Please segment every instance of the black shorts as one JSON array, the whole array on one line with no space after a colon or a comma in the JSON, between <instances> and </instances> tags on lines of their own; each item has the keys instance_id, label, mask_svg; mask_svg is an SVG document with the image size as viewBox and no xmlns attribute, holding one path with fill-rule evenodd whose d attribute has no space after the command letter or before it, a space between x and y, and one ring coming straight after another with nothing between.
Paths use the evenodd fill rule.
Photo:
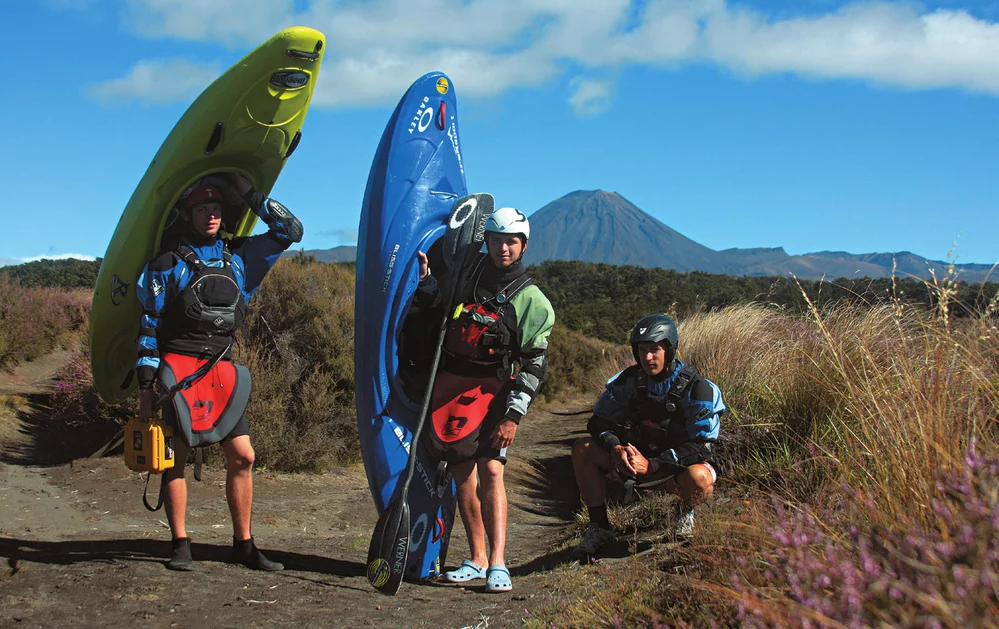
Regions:
<instances>
[{"instance_id":1,"label":"black shorts","mask_svg":"<svg viewBox=\"0 0 999 629\"><path fill-rule=\"evenodd\" d=\"M173 429L175 435L182 435L183 432L177 422L176 413L172 403L166 403L162 408L162 413L163 421ZM245 411L239 419L233 428L222 441L227 441L239 436L249 436L249 426Z\"/></svg>"},{"instance_id":2,"label":"black shorts","mask_svg":"<svg viewBox=\"0 0 999 629\"><path fill-rule=\"evenodd\" d=\"M505 398L498 417L495 417L492 410L484 421L478 436L478 447L475 456L476 459L484 459L497 460L505 465L507 461L507 448L498 449L492 446L492 434L502 419L505 411Z\"/></svg>"}]
</instances>

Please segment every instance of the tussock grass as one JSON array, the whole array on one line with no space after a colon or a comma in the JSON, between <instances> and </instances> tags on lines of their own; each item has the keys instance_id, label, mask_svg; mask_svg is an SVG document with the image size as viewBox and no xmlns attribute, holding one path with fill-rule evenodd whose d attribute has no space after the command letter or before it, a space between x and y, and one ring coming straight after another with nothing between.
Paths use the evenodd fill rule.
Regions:
<instances>
[{"instance_id":1,"label":"tussock grass","mask_svg":"<svg viewBox=\"0 0 999 629\"><path fill-rule=\"evenodd\" d=\"M722 420L724 465L716 505L698 510L698 530L693 546L670 558L658 553L641 567L649 586L633 581L636 568L608 566L604 590L544 617L553 626L656 626L660 623L760 627L999 626L999 541L994 522L999 509L999 458L996 453L999 352L995 299L980 311L953 302L951 286L946 280L926 284L935 297L932 311L895 300L879 304L845 303L819 308L804 294L810 310L803 315L756 303L691 316L680 321L681 356L720 386L730 411ZM671 598L660 591L681 587L687 598ZM626 590L641 604L624 601Z\"/></svg>"}]
</instances>

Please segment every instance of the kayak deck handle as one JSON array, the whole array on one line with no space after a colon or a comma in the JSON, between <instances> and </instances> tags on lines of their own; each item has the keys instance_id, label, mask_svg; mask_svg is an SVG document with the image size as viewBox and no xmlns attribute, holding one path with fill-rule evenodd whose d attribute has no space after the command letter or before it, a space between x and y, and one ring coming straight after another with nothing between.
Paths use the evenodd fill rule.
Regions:
<instances>
[{"instance_id":1,"label":"kayak deck handle","mask_svg":"<svg viewBox=\"0 0 999 629\"><path fill-rule=\"evenodd\" d=\"M130 369L123 381L120 387L121 390L125 390L129 388L131 384L132 380L135 375L135 369Z\"/></svg>"},{"instance_id":2,"label":"kayak deck handle","mask_svg":"<svg viewBox=\"0 0 999 629\"><path fill-rule=\"evenodd\" d=\"M439 129L444 130L446 125L446 102L441 100L438 110L437 125Z\"/></svg>"},{"instance_id":3,"label":"kayak deck handle","mask_svg":"<svg viewBox=\"0 0 999 629\"><path fill-rule=\"evenodd\" d=\"M296 132L296 133L293 139L290 144L288 149L283 159L288 159L294 152L297 148L301 140L302 136L301 130Z\"/></svg>"},{"instance_id":4,"label":"kayak deck handle","mask_svg":"<svg viewBox=\"0 0 999 629\"><path fill-rule=\"evenodd\" d=\"M315 45L313 52L309 52L295 49L287 49L287 55L294 58L306 59L312 61L318 60L320 51L322 50L323 44L322 40L318 40Z\"/></svg>"},{"instance_id":5,"label":"kayak deck handle","mask_svg":"<svg viewBox=\"0 0 999 629\"><path fill-rule=\"evenodd\" d=\"M217 122L214 127L211 135L205 149L205 154L210 155L218 145L221 139L224 126L224 122Z\"/></svg>"}]
</instances>

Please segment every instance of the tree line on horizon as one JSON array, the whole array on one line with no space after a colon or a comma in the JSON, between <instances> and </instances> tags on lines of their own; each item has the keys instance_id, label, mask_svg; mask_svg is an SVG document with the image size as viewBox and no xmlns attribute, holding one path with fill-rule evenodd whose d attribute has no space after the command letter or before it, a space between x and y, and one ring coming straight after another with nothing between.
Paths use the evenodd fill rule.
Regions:
<instances>
[{"instance_id":1,"label":"tree line on horizon","mask_svg":"<svg viewBox=\"0 0 999 629\"><path fill-rule=\"evenodd\" d=\"M970 283L949 279L941 280L939 288L927 281L911 277L838 279L834 280L801 280L790 277L729 276L696 271L682 273L667 269L570 261L546 261L530 268L530 275L551 301L560 324L589 336L613 343L625 343L630 329L640 317L655 312L663 312L679 318L745 303L768 304L797 315L810 309L809 303L820 309L846 303L861 306L877 306L894 301L928 309L937 307L941 288L946 288L950 297L949 307L958 306L951 314L959 317L984 312L999 292L999 283Z\"/></svg>"},{"instance_id":2,"label":"tree line on horizon","mask_svg":"<svg viewBox=\"0 0 999 629\"><path fill-rule=\"evenodd\" d=\"M79 288L91 289L95 286L102 258L91 261L76 259L44 259L0 268L0 277L19 283L23 288L62 288L66 289Z\"/></svg>"},{"instance_id":3,"label":"tree line on horizon","mask_svg":"<svg viewBox=\"0 0 999 629\"><path fill-rule=\"evenodd\" d=\"M732 305L751 302L770 304L793 313L806 312L810 302L819 309L846 302L856 305L879 305L893 300L930 309L935 308L940 292L930 282L912 277L876 278L844 278L833 280L800 280L792 277L738 276L717 275L699 271L681 272L667 269L582 262L550 260L530 267L531 276L552 302L561 325L610 343L623 343L633 322L650 312L664 312L679 317L721 309ZM56 260L46 259L0 268L0 276L28 288L94 288L102 259L91 261L75 259ZM953 314L960 317L985 310L999 292L999 283L963 283L959 278L945 280L950 287L951 300L960 306ZM355 262L332 262L328 263L354 268ZM294 258L310 259L314 257L298 253Z\"/></svg>"}]
</instances>

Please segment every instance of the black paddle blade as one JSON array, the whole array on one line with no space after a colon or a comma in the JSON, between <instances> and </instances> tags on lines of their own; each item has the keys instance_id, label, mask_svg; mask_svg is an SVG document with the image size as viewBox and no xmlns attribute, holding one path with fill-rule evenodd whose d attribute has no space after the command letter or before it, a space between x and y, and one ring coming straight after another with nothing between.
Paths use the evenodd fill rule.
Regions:
<instances>
[{"instance_id":1,"label":"black paddle blade","mask_svg":"<svg viewBox=\"0 0 999 629\"><path fill-rule=\"evenodd\" d=\"M469 258L479 251L484 241L485 223L494 208L494 197L487 193L477 193L460 198L456 201L447 220L446 229L443 239L443 257L449 272L457 268L461 269Z\"/></svg>"},{"instance_id":2,"label":"black paddle blade","mask_svg":"<svg viewBox=\"0 0 999 629\"><path fill-rule=\"evenodd\" d=\"M375 528L370 542L367 560L366 574L371 585L384 594L395 595L399 589L404 575L409 551L410 513L409 506L404 496L402 500L394 500L380 516Z\"/></svg>"}]
</instances>

